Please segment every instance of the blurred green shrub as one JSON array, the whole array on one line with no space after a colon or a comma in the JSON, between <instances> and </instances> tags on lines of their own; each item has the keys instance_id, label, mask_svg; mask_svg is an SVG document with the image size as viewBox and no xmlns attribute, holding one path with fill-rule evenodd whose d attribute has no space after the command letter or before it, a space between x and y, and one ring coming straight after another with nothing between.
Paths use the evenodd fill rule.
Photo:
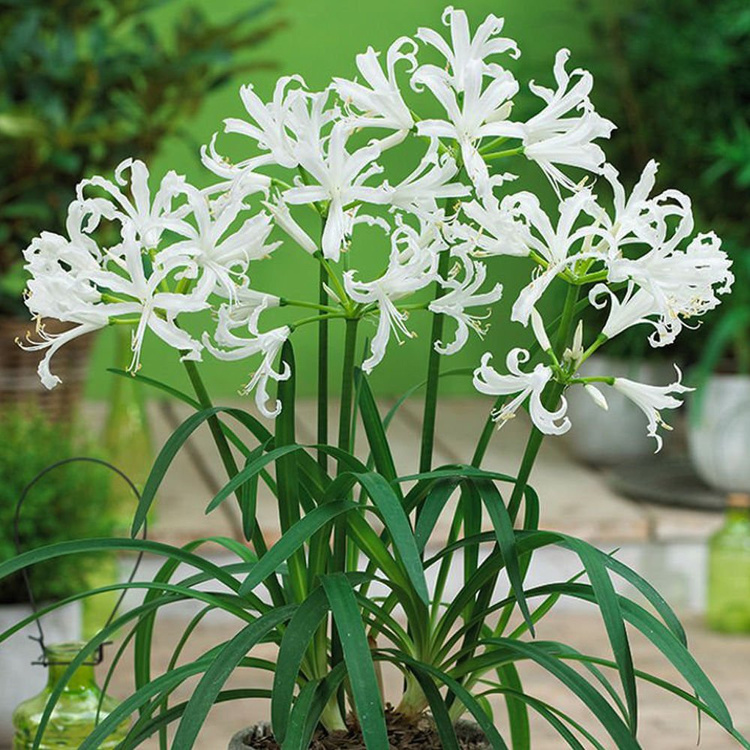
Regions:
<instances>
[{"instance_id":1,"label":"blurred green shrub","mask_svg":"<svg viewBox=\"0 0 750 750\"><path fill-rule=\"evenodd\" d=\"M24 280L18 270L20 252L41 227L57 232L64 228L64 211L74 196L74 185L91 172L108 172L126 157L149 158L167 135L182 135L187 117L197 109L207 94L237 73L271 65L258 59L248 59L246 52L255 48L282 24L277 20L264 20L275 2L255 4L228 21L216 22L193 6L184 7L170 22L160 8L173 0L0 0L0 235L0 314L24 313L20 296Z\"/></svg>"},{"instance_id":2,"label":"blurred green shrub","mask_svg":"<svg viewBox=\"0 0 750 750\"><path fill-rule=\"evenodd\" d=\"M660 162L659 184L678 188L691 196L701 229L715 228L732 256L737 280L732 295L726 298L719 311L707 315L701 336L683 337L683 356L698 362L706 373L720 364L750 374L750 160L750 4L745 0L628 0L622 3L606 3L606 10L595 14L594 36L601 41L599 61L591 66L597 77L598 104L603 113L621 124L607 153L626 179L633 183L651 155Z\"/></svg>"},{"instance_id":3,"label":"blurred green shrub","mask_svg":"<svg viewBox=\"0 0 750 750\"><path fill-rule=\"evenodd\" d=\"M120 481L105 468L88 462L76 462L55 469L41 479L30 491L22 507L19 526L20 546L23 551L61 541L112 535L116 524L108 500L112 481ZM51 424L40 414L29 414L20 410L4 410L0 416L0 562L15 557L14 518L18 500L26 485L44 468L59 460L81 454L92 455L91 446L77 444L69 428ZM36 599L42 601L59 599L85 589L87 580L97 563L97 556L73 556L60 558L52 563L36 565L30 571L31 584ZM20 575L2 581L0 585L0 604L24 603L29 600L23 580Z\"/></svg>"}]
</instances>

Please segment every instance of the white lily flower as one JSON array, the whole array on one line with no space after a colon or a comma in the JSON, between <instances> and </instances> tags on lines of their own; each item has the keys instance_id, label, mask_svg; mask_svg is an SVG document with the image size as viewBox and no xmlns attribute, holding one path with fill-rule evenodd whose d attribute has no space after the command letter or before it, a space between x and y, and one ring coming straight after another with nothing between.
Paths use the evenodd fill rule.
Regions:
<instances>
[{"instance_id":1,"label":"white lily flower","mask_svg":"<svg viewBox=\"0 0 750 750\"><path fill-rule=\"evenodd\" d=\"M362 369L369 374L382 360L392 332L399 343L402 343L401 335L411 339L414 335L406 326L407 312L397 310L394 302L429 285L436 279L438 259L435 242L427 244L413 228L402 224L394 232L391 238L392 248L387 269L383 276L371 282L355 281L355 271L347 271L344 275L344 285L349 296L356 301L365 304L376 304L378 309L378 327L371 343L371 355L362 363Z\"/></svg>"},{"instance_id":2,"label":"white lily flower","mask_svg":"<svg viewBox=\"0 0 750 750\"><path fill-rule=\"evenodd\" d=\"M417 46L414 41L406 37L401 37L390 46L386 58L386 76L378 60L379 54L370 46L365 53L357 55L356 60L357 68L368 85L340 78L334 78L334 88L345 103L352 105L362 114L356 116L354 124L358 127L377 127L390 129L400 132L404 137L414 124L412 114L404 101L397 81L395 67L400 60L409 63L408 72L412 72L417 66L416 54Z\"/></svg>"},{"instance_id":3,"label":"white lily flower","mask_svg":"<svg viewBox=\"0 0 750 750\"><path fill-rule=\"evenodd\" d=\"M462 197L470 194L470 187L459 182L451 182L459 171L455 162L449 155L439 156L438 151L438 142L433 138L426 153L415 170L397 185L391 188L386 181L384 187L388 194L388 203L392 206L418 215L433 212L437 209L437 201L441 199Z\"/></svg>"},{"instance_id":4,"label":"white lily flower","mask_svg":"<svg viewBox=\"0 0 750 750\"><path fill-rule=\"evenodd\" d=\"M271 186L271 178L255 171L257 165L257 157L244 160L235 164L226 157L218 153L216 146L217 133L214 133L209 144L201 147L201 160L204 166L214 174L225 179L212 187L210 192L238 194L241 198L260 192L267 194Z\"/></svg>"},{"instance_id":5,"label":"white lily flower","mask_svg":"<svg viewBox=\"0 0 750 750\"><path fill-rule=\"evenodd\" d=\"M246 288L240 291L238 301L234 304L228 303L221 306L218 313L218 321L214 337L216 344L212 342L208 334L204 333L203 342L207 349L218 359L232 361L241 360L260 354L264 357L260 366L252 375L250 380L243 388L241 392L244 396L255 391L255 403L260 412L268 418L277 417L281 410L281 403L277 400L270 409L268 403L270 399L268 388L269 381L279 382L288 379L291 375L291 371L287 364L279 371L274 368L274 363L284 343L290 336L291 330L287 325L264 332L259 331L259 317L267 308L277 306L280 301L277 296L260 293ZM244 328L250 334L250 338L234 333L237 328Z\"/></svg>"},{"instance_id":6,"label":"white lily flower","mask_svg":"<svg viewBox=\"0 0 750 750\"><path fill-rule=\"evenodd\" d=\"M502 425L507 421L515 417L517 409L529 398L529 413L533 423L540 431L546 434L560 435L568 431L571 425L569 420L565 415L567 408L567 402L562 397L560 408L553 412L547 411L541 401L542 394L553 373L548 366L538 364L531 373L525 373L520 369L520 365L530 360L529 351L516 347L507 354L506 365L511 374L501 375L489 364L492 357L490 353L484 354L481 360L481 366L475 370L473 382L476 389L482 393L493 395L510 395L517 394L511 401L507 402L493 414L494 419Z\"/></svg>"},{"instance_id":7,"label":"white lily flower","mask_svg":"<svg viewBox=\"0 0 750 750\"><path fill-rule=\"evenodd\" d=\"M592 141L601 138L609 138L616 125L597 114L589 98L594 83L590 73L578 68L569 74L564 68L571 53L566 49L560 49L556 56L554 68L557 91L530 82L530 90L547 104L544 109L521 125L524 154L530 159L537 162L554 186L560 184L572 190L577 187L556 165L579 167L593 173L601 173L606 157L601 147Z\"/></svg>"},{"instance_id":8,"label":"white lily flower","mask_svg":"<svg viewBox=\"0 0 750 750\"><path fill-rule=\"evenodd\" d=\"M582 226L577 226L581 217L585 217L592 212L593 197L589 189L583 189L559 202L559 220L555 226L542 208L538 198L530 193L524 192L508 197L507 208L515 217L529 252L534 252L543 260L544 266L521 292L513 306L511 319L527 326L532 310L557 275L582 260L590 258L606 261L608 257L606 252L598 250L595 242L606 238L606 232L599 224L586 223Z\"/></svg>"},{"instance_id":9,"label":"white lily flower","mask_svg":"<svg viewBox=\"0 0 750 750\"><path fill-rule=\"evenodd\" d=\"M466 254L460 257L460 262L463 267L463 276L459 279L460 269L456 269L447 280L439 279L439 283L447 292L431 302L428 309L435 314L442 314L453 318L457 325L454 341L446 345L441 341L435 342L435 350L444 355L451 355L462 349L468 339L470 327L483 339L488 326L484 321L489 315L489 310L484 317L470 314L466 309L492 305L502 297L502 284L498 283L488 292L478 292L486 280L487 272L485 264L480 262L474 263Z\"/></svg>"},{"instance_id":10,"label":"white lily flower","mask_svg":"<svg viewBox=\"0 0 750 750\"><path fill-rule=\"evenodd\" d=\"M613 387L624 395L643 411L648 420L648 435L657 441L657 448L655 452L659 452L663 444L662 438L657 431L659 427L669 430L673 429L663 420L660 412L665 409L674 409L679 407L683 402L670 394L680 394L692 391L693 389L682 385L681 381L682 375L676 364L677 380L671 384L663 387L638 383L625 378L614 378Z\"/></svg>"},{"instance_id":11,"label":"white lily flower","mask_svg":"<svg viewBox=\"0 0 750 750\"><path fill-rule=\"evenodd\" d=\"M132 337L133 359L128 369L135 373L140 369L140 358L146 331L149 329L171 347L181 351L183 360L200 360L202 345L176 324L176 319L180 314L196 312L208 308L206 298L200 293L184 294L161 291L162 282L173 274L194 276L197 272L194 262L185 256L175 254L168 258L164 257L147 272L144 262L143 248L137 240L133 229L126 224L123 233L123 242L105 253L102 270L93 275L93 280L98 286L108 289L112 295L124 301L108 303L107 308L112 316L126 315L137 316L139 320Z\"/></svg>"},{"instance_id":12,"label":"white lily flower","mask_svg":"<svg viewBox=\"0 0 750 750\"><path fill-rule=\"evenodd\" d=\"M416 34L417 38L433 47L444 56L449 67L451 86L458 91L464 91L467 85L466 78L466 70L476 63L482 64L483 74L494 76L503 69L498 65L490 62L486 59L499 54L509 53L511 57L517 58L521 55L515 40L498 36L504 25L504 20L491 14L481 23L472 39L466 12L449 6L445 10L442 17L443 24L450 27L451 45L435 30L428 28L419 28Z\"/></svg>"},{"instance_id":13,"label":"white lily flower","mask_svg":"<svg viewBox=\"0 0 750 750\"><path fill-rule=\"evenodd\" d=\"M281 243L266 244L273 227L270 214L261 212L244 221L239 228L233 229L238 218L247 208L239 199L222 202L220 211L216 211L216 204L212 205L206 194L186 184L184 188L190 213L170 222L169 228L177 234L185 238L160 251L156 256L155 263L159 265L179 256L189 258L195 262L200 279L194 293L206 299L216 291L231 300L251 261L268 257ZM190 216L194 221L187 221Z\"/></svg>"},{"instance_id":14,"label":"white lily flower","mask_svg":"<svg viewBox=\"0 0 750 750\"><path fill-rule=\"evenodd\" d=\"M486 191L490 185L488 167L476 146L483 137L517 136L518 126L507 121L513 106L512 98L518 92L518 84L511 72L500 69L487 86L483 86L484 75L481 63L474 61L468 63L463 78L464 88L460 93L453 87L450 76L444 71L432 66L421 66L412 77L412 86L418 89L425 85L446 111L447 119L425 119L417 123L417 134L434 138L445 138L455 140L459 145L467 173L481 195Z\"/></svg>"},{"instance_id":15,"label":"white lily flower","mask_svg":"<svg viewBox=\"0 0 750 750\"><path fill-rule=\"evenodd\" d=\"M104 217L132 224L142 244L147 248L157 247L165 227L163 222L172 212L173 199L182 192L185 182L184 178L171 171L164 176L156 193L152 198L148 182L149 178L148 168L142 161L128 158L115 167L114 182L98 175L82 181L77 187L77 197ZM96 197L87 199L84 193L87 187L96 187L106 192L110 199ZM128 185L130 197L120 189ZM130 175L129 179L124 176L127 171Z\"/></svg>"},{"instance_id":16,"label":"white lily flower","mask_svg":"<svg viewBox=\"0 0 750 750\"><path fill-rule=\"evenodd\" d=\"M316 253L318 247L314 240L310 237L293 217L289 208L283 200L281 196L277 196L275 200L267 201L263 203L273 217L275 224L281 228L285 233L295 241L297 245L310 254Z\"/></svg>"},{"instance_id":17,"label":"white lily flower","mask_svg":"<svg viewBox=\"0 0 750 750\"><path fill-rule=\"evenodd\" d=\"M225 132L245 135L255 140L259 148L266 153L250 160L253 166L276 164L292 169L296 168L299 164L296 152L297 141L289 127L290 112L295 101L304 94L305 82L299 75L282 76L276 84L272 100L269 104L265 104L256 94L252 85L245 85L240 88L240 96L247 112L253 120L250 122L236 118L228 118L224 120ZM291 88L291 84L297 84L299 88Z\"/></svg>"},{"instance_id":18,"label":"white lily flower","mask_svg":"<svg viewBox=\"0 0 750 750\"><path fill-rule=\"evenodd\" d=\"M525 239L526 233L514 217L513 211L508 208L512 203L513 196L506 196L501 203L490 189L481 199L463 203L461 208L466 217L476 223L478 230L474 230L463 224L463 239L472 244L472 254L479 257L507 255L521 257L528 256L530 249Z\"/></svg>"},{"instance_id":19,"label":"white lily flower","mask_svg":"<svg viewBox=\"0 0 750 750\"><path fill-rule=\"evenodd\" d=\"M622 257L622 249L632 244L645 244L651 247L661 247L665 252L674 250L693 232L694 222L690 198L678 190L667 190L656 196L650 196L655 186L658 163L652 159L644 169L638 181L628 197L619 180L617 170L610 165L605 165L603 173L612 188L614 200L614 213L611 219L605 211L601 210L600 219L612 234L613 271L616 275L617 260Z\"/></svg>"},{"instance_id":20,"label":"white lily flower","mask_svg":"<svg viewBox=\"0 0 750 750\"><path fill-rule=\"evenodd\" d=\"M301 165L317 184L300 184L285 191L282 198L286 203L301 204L328 201L328 212L322 239L323 256L337 262L347 234L347 219L344 209L357 201L380 204L387 202L387 192L381 187L371 187L363 184L374 175L383 171L376 161L382 151L377 143L360 148L350 155L345 146L349 134L348 125L342 121L334 125L325 153L317 146L302 143L298 149Z\"/></svg>"},{"instance_id":21,"label":"white lily flower","mask_svg":"<svg viewBox=\"0 0 750 750\"><path fill-rule=\"evenodd\" d=\"M83 217L82 204L76 200L71 206L68 219L68 227L72 240L46 231L34 240L24 252L25 269L30 275L24 300L36 321L36 333L41 340L34 341L29 333L25 342L18 341L19 346L28 351L47 351L37 368L42 384L49 390L62 381L50 371L50 360L62 346L73 339L104 327L109 323L109 313L91 277L99 270L100 250L91 239L80 232ZM68 330L53 335L45 330L43 318L52 318L72 325Z\"/></svg>"}]
</instances>

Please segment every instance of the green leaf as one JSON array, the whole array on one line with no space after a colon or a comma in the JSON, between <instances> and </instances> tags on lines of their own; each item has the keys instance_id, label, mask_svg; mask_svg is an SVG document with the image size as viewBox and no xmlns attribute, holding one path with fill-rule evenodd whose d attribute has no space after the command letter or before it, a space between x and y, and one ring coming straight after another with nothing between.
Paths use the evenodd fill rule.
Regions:
<instances>
[{"instance_id":1,"label":"green leaf","mask_svg":"<svg viewBox=\"0 0 750 750\"><path fill-rule=\"evenodd\" d=\"M523 587L523 580L519 563L515 533L509 513L497 488L490 482L476 480L475 483L489 515L496 533L497 542L505 564L510 585L518 603L520 610L532 636L535 635L534 624L527 603Z\"/></svg>"},{"instance_id":2,"label":"green leaf","mask_svg":"<svg viewBox=\"0 0 750 750\"><path fill-rule=\"evenodd\" d=\"M373 472L365 474L357 474L356 478L376 506L407 574L418 596L425 604L429 604L429 594L419 551L411 526L398 497L391 486L383 476Z\"/></svg>"},{"instance_id":3,"label":"green leaf","mask_svg":"<svg viewBox=\"0 0 750 750\"><path fill-rule=\"evenodd\" d=\"M329 610L328 598L323 588L319 586L300 604L285 630L280 646L277 661L277 668L274 677L271 706L271 720L274 736L279 743L284 743L293 700L294 690L298 680L302 663L309 645Z\"/></svg>"},{"instance_id":4,"label":"green leaf","mask_svg":"<svg viewBox=\"0 0 750 750\"><path fill-rule=\"evenodd\" d=\"M395 465L386 434L368 379L359 368L355 372L355 381L357 385L359 396L358 398L361 416L376 469L389 483L394 481L397 477ZM399 494L401 488L396 485Z\"/></svg>"},{"instance_id":5,"label":"green leaf","mask_svg":"<svg viewBox=\"0 0 750 750\"><path fill-rule=\"evenodd\" d=\"M530 750L531 744L529 718L525 703L518 698L518 694L523 692L522 685L518 672L514 664L510 663L500 666L497 670L498 678L502 684L511 689L504 695L511 735L511 744L514 750Z\"/></svg>"},{"instance_id":6,"label":"green leaf","mask_svg":"<svg viewBox=\"0 0 750 750\"><path fill-rule=\"evenodd\" d=\"M631 730L635 736L637 730L637 717L638 707L636 687L632 656L618 597L610 578L600 556L593 554L590 548L582 546L577 551L591 583L598 606L602 614L612 650L617 663L626 699Z\"/></svg>"},{"instance_id":7,"label":"green leaf","mask_svg":"<svg viewBox=\"0 0 750 750\"><path fill-rule=\"evenodd\" d=\"M259 560L240 587L240 593L245 594L251 591L277 569L318 530L335 518L343 514L359 508L355 503L347 501L339 501L320 506L307 514L284 534Z\"/></svg>"},{"instance_id":8,"label":"green leaf","mask_svg":"<svg viewBox=\"0 0 750 750\"><path fill-rule=\"evenodd\" d=\"M415 538L420 551L424 550L434 530L436 524L449 499L456 489L457 481L453 480L441 480L435 483L427 483L432 486L419 506L415 532Z\"/></svg>"},{"instance_id":9,"label":"green leaf","mask_svg":"<svg viewBox=\"0 0 750 750\"><path fill-rule=\"evenodd\" d=\"M251 648L258 644L267 634L291 617L295 609L294 605L287 606L273 609L245 627L217 652L192 694L173 740L172 747L176 750L185 750L192 747L204 722L225 682Z\"/></svg>"},{"instance_id":10,"label":"green leaf","mask_svg":"<svg viewBox=\"0 0 750 750\"><path fill-rule=\"evenodd\" d=\"M371 652L354 592L346 576L341 574L322 577L321 582L329 601L335 626L339 635L358 721L368 750L384 750L389 747L384 711Z\"/></svg>"}]
</instances>

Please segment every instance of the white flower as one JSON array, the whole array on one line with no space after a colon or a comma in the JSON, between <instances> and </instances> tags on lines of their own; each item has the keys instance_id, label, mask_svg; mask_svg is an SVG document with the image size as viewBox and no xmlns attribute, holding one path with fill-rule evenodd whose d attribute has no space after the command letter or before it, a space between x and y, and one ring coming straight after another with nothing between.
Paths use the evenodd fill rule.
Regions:
<instances>
[{"instance_id":1,"label":"white flower","mask_svg":"<svg viewBox=\"0 0 750 750\"><path fill-rule=\"evenodd\" d=\"M461 207L464 215L477 224L478 230L474 230L466 225L462 225L463 238L472 245L472 253L477 256L491 256L506 255L523 257L529 254L530 249L525 240L525 233L509 207L512 203L514 196L505 196L501 205L493 191L488 191L481 199L463 203Z\"/></svg>"},{"instance_id":2,"label":"white flower","mask_svg":"<svg viewBox=\"0 0 750 750\"><path fill-rule=\"evenodd\" d=\"M279 372L274 367L274 363L284 343L292 332L287 325L264 332L259 331L259 317L265 310L279 304L279 298L244 288L240 293L240 298L237 304L226 303L219 310L217 327L214 336L217 345L213 344L208 335L204 333L203 342L208 350L216 357L223 360L240 360L260 354L264 357L260 366L252 375L250 381L242 388L242 393L246 395L254 391L256 405L261 413L268 418L277 417L281 410L281 403L277 400L270 409L268 405L269 400L268 387L269 381L284 381L292 375L287 362ZM252 338L241 336L234 331L239 328L245 328Z\"/></svg>"},{"instance_id":3,"label":"white flower","mask_svg":"<svg viewBox=\"0 0 750 750\"><path fill-rule=\"evenodd\" d=\"M247 136L255 140L259 148L265 153L250 160L249 165L256 166L268 164L276 164L289 168L296 168L299 164L296 153L297 140L289 128L290 112L295 101L303 95L304 81L299 75L282 76L276 84L272 101L266 105L256 94L252 85L241 86L240 96L247 112L253 120L250 122L236 118L228 118L224 120L226 133L235 133ZM298 84L299 88L290 88L291 84Z\"/></svg>"},{"instance_id":4,"label":"white flower","mask_svg":"<svg viewBox=\"0 0 750 750\"><path fill-rule=\"evenodd\" d=\"M271 178L255 171L257 164L257 157L249 158L235 164L216 151L216 144L217 134L213 134L209 144L201 147L201 161L208 170L225 180L212 186L211 192L225 193L229 192L234 196L245 197L260 192L267 194L271 185Z\"/></svg>"},{"instance_id":5,"label":"white flower","mask_svg":"<svg viewBox=\"0 0 750 750\"><path fill-rule=\"evenodd\" d=\"M164 221L171 214L173 199L181 193L184 185L184 178L172 171L168 172L162 180L159 188L152 199L148 183L149 173L148 169L142 161L129 158L120 163L114 171L115 183L99 175L82 181L77 188L77 194L80 201L86 200L87 205L106 218L131 223L144 247L153 248L157 246L165 227ZM108 193L111 199L94 197L86 199L84 192L88 186L94 186ZM130 197L119 188L129 186ZM124 176L127 171L131 174L129 180Z\"/></svg>"},{"instance_id":6,"label":"white flower","mask_svg":"<svg viewBox=\"0 0 750 750\"><path fill-rule=\"evenodd\" d=\"M694 221L689 197L677 190L667 190L651 198L651 193L654 188L658 166L657 161L651 160L646 166L629 196L625 196L625 190L619 181L617 171L610 165L605 165L603 173L613 190L614 204L614 214L611 219L606 212L601 209L600 220L610 231L613 257L613 268L616 268L618 258L622 257L622 250L631 245L645 244L651 247L662 247L665 251L674 249L693 232Z\"/></svg>"},{"instance_id":7,"label":"white flower","mask_svg":"<svg viewBox=\"0 0 750 750\"><path fill-rule=\"evenodd\" d=\"M530 316L532 328L532 330L542 351L547 352L551 351L552 347L542 318L536 308L532 308Z\"/></svg>"},{"instance_id":8,"label":"white flower","mask_svg":"<svg viewBox=\"0 0 750 750\"><path fill-rule=\"evenodd\" d=\"M520 406L529 398L529 412L533 423L542 433L559 435L569 431L570 421L565 415L567 408L567 402L562 397L560 408L554 412L548 411L543 405L541 399L543 391L552 377L552 369L539 363L531 373L524 373L519 366L530 359L529 351L515 347L507 356L506 365L511 374L501 375L489 364L492 354L486 353L481 360L481 365L474 373L474 386L479 392L491 395L507 395L518 394L511 401L504 404L494 415L495 420L502 424L513 417Z\"/></svg>"},{"instance_id":9,"label":"white flower","mask_svg":"<svg viewBox=\"0 0 750 750\"><path fill-rule=\"evenodd\" d=\"M592 211L593 197L589 189L582 189L560 202L558 223L555 227L542 208L538 198L531 193L523 192L507 198L507 208L517 220L518 228L529 251L536 253L543 263L542 269L528 285L522 290L513 306L511 319L527 326L532 310L557 275L583 260L590 259L607 260L606 251L600 251L594 243L598 240L606 239L606 231L597 224L592 224L588 215ZM580 217L589 220L581 226Z\"/></svg>"},{"instance_id":10,"label":"white flower","mask_svg":"<svg viewBox=\"0 0 750 750\"><path fill-rule=\"evenodd\" d=\"M577 167L599 174L605 161L604 151L593 141L599 138L608 138L615 127L613 123L597 114L589 98L593 83L591 73L578 68L570 74L566 73L565 66L570 54L568 50L560 49L556 56L554 68L557 91L531 83L530 90L546 102L544 109L521 125L521 130L525 156L536 161L554 185L559 183L570 189L575 189L574 183L556 165ZM576 81L570 84L575 76Z\"/></svg>"},{"instance_id":11,"label":"white flower","mask_svg":"<svg viewBox=\"0 0 750 750\"><path fill-rule=\"evenodd\" d=\"M380 278L370 282L355 281L355 271L347 271L344 275L344 285L351 298L363 304L376 304L379 315L377 331L371 343L371 355L362 363L362 369L369 373L383 358L392 332L401 344L400 333L410 339L413 335L406 326L407 313L396 308L394 302L426 286L435 280L438 260L435 242L426 242L417 232L407 225L400 225L391 236L392 249L387 270Z\"/></svg>"},{"instance_id":12,"label":"white flower","mask_svg":"<svg viewBox=\"0 0 750 750\"><path fill-rule=\"evenodd\" d=\"M466 70L478 62L482 67L483 75L495 76L503 70L498 64L488 62L487 58L508 52L513 58L519 58L520 52L514 40L498 36L504 25L504 20L491 14L486 17L472 39L466 12L449 6L445 10L442 17L443 24L450 27L451 45L434 29L420 28L417 32L417 38L438 50L445 58L450 70L450 82L452 87L458 91L464 91L466 87Z\"/></svg>"},{"instance_id":13,"label":"white flower","mask_svg":"<svg viewBox=\"0 0 750 750\"><path fill-rule=\"evenodd\" d=\"M380 146L375 143L361 148L350 154L345 147L349 132L346 122L335 123L325 153L319 145L301 144L298 149L300 164L317 184L304 185L299 183L294 187L285 191L282 198L286 203L299 204L328 201L327 215L322 240L323 256L337 262L347 233L348 222L344 209L358 201L366 203L385 203L388 195L381 187L371 187L364 184L373 175L381 172L382 168L376 162L381 152Z\"/></svg>"},{"instance_id":14,"label":"white flower","mask_svg":"<svg viewBox=\"0 0 750 750\"><path fill-rule=\"evenodd\" d=\"M666 246L655 248L638 260L621 260L609 274L612 281L629 280L626 290L621 300L604 284L596 285L590 292L590 300L595 307L603 308L606 302L598 301L604 296L609 296L610 312L602 333L609 338L636 324L649 322L656 330L648 339L653 347L670 345L692 318L699 317L720 304L719 295L729 293L735 276L730 271L731 261L721 248L721 240L713 233L697 235L685 250L665 250Z\"/></svg>"},{"instance_id":15,"label":"white flower","mask_svg":"<svg viewBox=\"0 0 750 750\"><path fill-rule=\"evenodd\" d=\"M447 119L426 119L417 123L417 134L430 137L454 139L459 145L466 172L481 194L489 187L489 175L487 166L477 147L478 142L485 137L517 135L517 125L507 121L513 106L512 97L518 92L518 83L510 72L500 69L485 88L482 65L475 61L467 64L464 79L464 88L460 93L453 87L451 78L446 72L433 66L423 66L417 70L412 78L412 85L416 88L427 87L446 111Z\"/></svg>"},{"instance_id":16,"label":"white flower","mask_svg":"<svg viewBox=\"0 0 750 750\"><path fill-rule=\"evenodd\" d=\"M685 386L680 382L682 376L679 368L675 366L677 373L677 380L670 385L662 387L638 383L625 378L615 378L613 386L641 409L648 419L648 435L657 441L656 453L661 450L663 443L661 436L657 432L658 427L662 427L668 430L672 428L662 420L660 410L678 408L683 402L669 394L679 394L695 390Z\"/></svg>"},{"instance_id":17,"label":"white flower","mask_svg":"<svg viewBox=\"0 0 750 750\"><path fill-rule=\"evenodd\" d=\"M101 300L101 294L92 281L93 274L99 270L100 251L95 242L81 232L82 220L90 215L79 200L70 206L67 225L71 239L47 232L34 239L24 253L26 271L30 274L25 297L25 303L36 320L36 332L41 340L35 342L29 335L26 342L17 342L27 351L47 351L37 369L43 385L49 390L62 381L50 371L50 362L53 355L68 341L106 326L110 315ZM72 324L69 329L57 334L47 333L43 321L46 317Z\"/></svg>"},{"instance_id":18,"label":"white flower","mask_svg":"<svg viewBox=\"0 0 750 750\"><path fill-rule=\"evenodd\" d=\"M447 345L440 341L435 343L435 349L442 354L447 355L454 354L462 348L468 339L469 328L473 329L482 339L487 329L487 325L483 323L484 318L469 313L466 309L493 304L502 297L502 285L498 283L489 291L481 293L479 291L486 279L487 272L485 264L473 262L464 254L460 259L463 270L463 277L459 279L460 267L453 270L448 279L439 279L439 283L448 292L431 302L428 309L435 314L443 314L455 319L457 326L454 341Z\"/></svg>"},{"instance_id":19,"label":"white flower","mask_svg":"<svg viewBox=\"0 0 750 750\"><path fill-rule=\"evenodd\" d=\"M234 228L238 218L246 208L241 200L235 199L212 205L205 193L186 184L184 190L190 211L183 214L180 219L171 221L168 228L184 238L156 254L155 263L159 264L170 261L174 256L182 256L194 260L201 277L195 292L206 300L211 293L216 292L230 299L234 297L236 288L245 274L251 261L268 257L281 243L266 244L273 227L270 215L261 212L244 221L238 228Z\"/></svg>"},{"instance_id":20,"label":"white flower","mask_svg":"<svg viewBox=\"0 0 750 750\"><path fill-rule=\"evenodd\" d=\"M438 141L433 138L426 153L415 170L397 185L392 188L387 182L383 185L388 194L388 203L392 206L417 214L433 213L437 208L437 201L441 199L461 197L469 194L471 188L458 182L451 182L458 172L454 159L447 155L438 156Z\"/></svg>"},{"instance_id":21,"label":"white flower","mask_svg":"<svg viewBox=\"0 0 750 750\"><path fill-rule=\"evenodd\" d=\"M395 67L398 62L403 60L409 63L408 72L412 72L417 66L416 53L417 47L413 40L402 36L390 46L386 58L387 77L378 60L379 54L370 46L365 53L357 55L356 60L357 68L368 85L339 78L334 78L334 88L345 102L354 106L361 113L355 119L354 124L358 127L381 127L401 132L403 137L413 127L414 123L410 110L404 101L397 82Z\"/></svg>"},{"instance_id":22,"label":"white flower","mask_svg":"<svg viewBox=\"0 0 750 750\"><path fill-rule=\"evenodd\" d=\"M196 272L193 262L185 256L176 254L168 258L162 258L160 263L147 270L142 246L137 240L131 227L125 225L123 229L123 242L105 253L102 270L92 276L98 286L107 289L115 297L123 301L108 303L107 308L111 316L138 316L138 321L130 343L134 356L129 368L133 373L140 369L140 356L147 328L168 344L182 353L182 360L200 360L202 346L175 322L180 314L197 312L208 307L205 297L199 294L182 294L162 290L162 283L173 274L193 276Z\"/></svg>"},{"instance_id":23,"label":"white flower","mask_svg":"<svg viewBox=\"0 0 750 750\"><path fill-rule=\"evenodd\" d=\"M291 214L289 208L280 196L277 196L275 200L269 201L263 203L273 217L275 224L279 227L296 242L296 244L310 254L314 254L317 250L317 245L313 239L308 235Z\"/></svg>"}]
</instances>

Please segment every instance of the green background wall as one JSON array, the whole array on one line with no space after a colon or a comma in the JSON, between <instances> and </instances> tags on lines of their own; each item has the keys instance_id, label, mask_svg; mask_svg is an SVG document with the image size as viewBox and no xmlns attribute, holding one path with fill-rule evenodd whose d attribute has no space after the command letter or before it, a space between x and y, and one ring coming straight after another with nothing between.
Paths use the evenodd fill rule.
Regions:
<instances>
[{"instance_id":1,"label":"green background wall","mask_svg":"<svg viewBox=\"0 0 750 750\"><path fill-rule=\"evenodd\" d=\"M262 97L269 98L278 75L300 72L312 89L324 87L334 75L355 76L355 55L370 46L383 51L399 35L412 34L421 24L439 28L443 0L379 0L375 2L347 2L343 0L285 0L274 13L288 22L286 28L250 57L274 60L277 64L276 71L261 71L234 81L212 96L192 122L184 124L194 144L170 141L152 167L152 175L159 177L171 167L201 185L207 182L206 173L199 161L198 150L229 116L244 116L237 92L241 83L252 82ZM490 12L506 18L505 33L518 40L523 55L514 68L521 82L533 78L551 85L554 54L563 45L572 51L571 67L585 64L598 51L588 32L590 11L578 0L472 0L463 4L475 26ZM489 350L500 356L527 334L523 328L507 321L510 306L529 269L526 264L513 259L494 264L494 272L505 284L505 296L484 342L473 336L468 347L445 362L446 368L475 366L482 352ZM425 316L411 321L418 337L401 347L391 346L388 356L373 375L380 393L399 393L423 377L429 322ZM261 264L252 282L271 292L279 288L274 282L277 276L294 286L294 296L306 294L312 299L317 272L314 262L298 253L274 256L273 263ZM215 397L231 397L244 382L253 363L219 363L206 353L202 371ZM185 379L175 353L150 337L143 356L143 373L183 387ZM97 342L88 393L96 398L105 395L112 377L104 370L112 364L113 346L111 331L104 332ZM300 373L300 390L309 395L314 387L315 341L313 327L296 335L295 344ZM214 14L227 18L249 6L247 0L181 0L160 11L166 22L185 3L197 4ZM464 393L472 391L467 378L452 378L445 380L445 393ZM543 191L550 192L535 170L527 170L532 184ZM235 139L232 157L240 156ZM332 336L339 339L340 329L334 326ZM372 335L373 328L363 327L364 335Z\"/></svg>"}]
</instances>

